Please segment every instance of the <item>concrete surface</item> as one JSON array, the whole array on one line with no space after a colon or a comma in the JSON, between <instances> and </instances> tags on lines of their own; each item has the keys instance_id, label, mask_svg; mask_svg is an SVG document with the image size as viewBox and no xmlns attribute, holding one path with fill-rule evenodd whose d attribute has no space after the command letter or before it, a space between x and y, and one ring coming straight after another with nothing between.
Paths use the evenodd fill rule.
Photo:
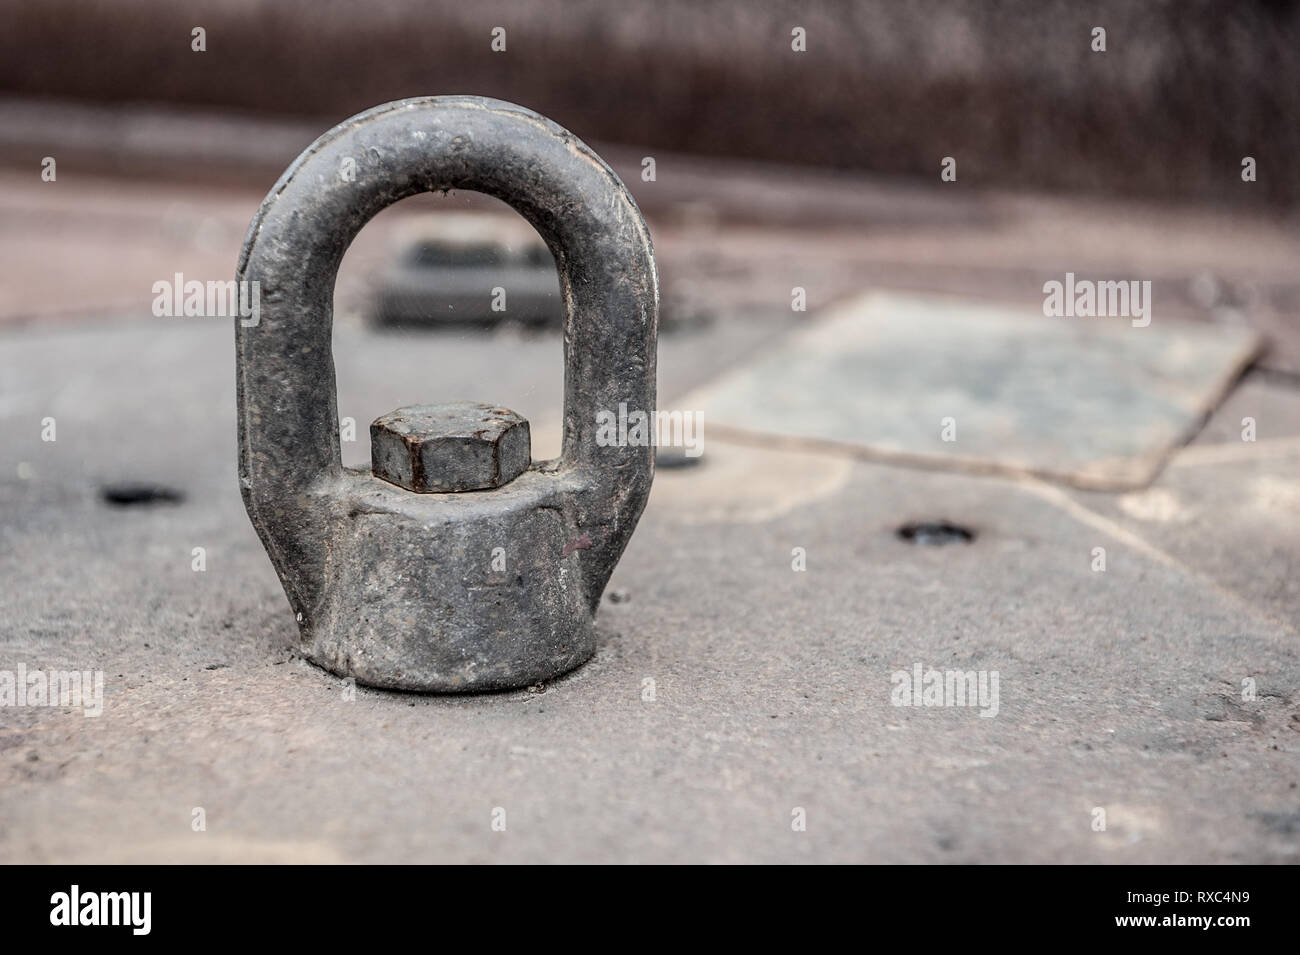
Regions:
<instances>
[{"instance_id":1,"label":"concrete surface","mask_svg":"<svg viewBox=\"0 0 1300 955\"><path fill-rule=\"evenodd\" d=\"M1261 349L1259 337L1244 329L1155 320L1150 300L1131 316L1054 317L947 296L907 296L874 291L839 302L750 361L682 399L684 406L703 410L715 433L854 453L866 459L984 473L1035 476L1093 490L1146 488L1174 448L1188 441ZM1145 293L1135 281L1135 302ZM1126 302L1130 285L1121 283Z\"/></svg>"},{"instance_id":2,"label":"concrete surface","mask_svg":"<svg viewBox=\"0 0 1300 955\"><path fill-rule=\"evenodd\" d=\"M1153 485L1135 500L1034 482L904 470L827 455L728 445L706 435L702 465L660 472L647 510L605 597L597 656L569 677L525 692L466 698L419 697L354 688L298 659L289 607L241 507L235 475L233 343L228 321L145 319L136 314L97 322L30 325L0 335L0 581L0 668L100 669L105 675L103 715L36 706L0 708L0 861L799 862L1295 862L1300 854L1300 665L1297 661L1300 394L1289 380L1253 375ZM534 421L536 455L558 434L560 339L546 335L378 335L345 324L336 338L341 414L357 418L358 442L344 445L349 464L368 460L365 422L407 401L458 398L504 403ZM661 341L661 408L733 365L791 325L789 314L762 313ZM972 707L896 707L893 674L916 666L999 673L997 715ZM111 507L100 498L105 483L152 480L186 492L177 505ZM977 533L972 544L921 548L894 535L904 521L949 519ZM1259 441L1241 442L1238 419L1255 411ZM57 441L40 440L45 416L57 419ZM206 571L193 571L193 547L206 548Z\"/></svg>"},{"instance_id":3,"label":"concrete surface","mask_svg":"<svg viewBox=\"0 0 1300 955\"><path fill-rule=\"evenodd\" d=\"M1286 221L1195 209L960 191L937 200L872 180L798 178L746 166L712 171L661 157L657 183L639 182L632 152L622 167L652 221L667 307L703 307L713 321L660 337L660 405L667 408L753 358L842 297L875 287L936 291L1039 309L1048 278L1151 278L1160 317L1242 325L1266 335L1270 350L1148 488L1116 494L867 463L846 456L722 442L705 421L703 464L659 472L646 514L613 580L599 619L603 641L591 664L534 691L479 698L410 697L352 688L298 659L289 607L241 507L235 476L233 336L227 320L148 318L155 280L229 278L248 219L266 190L92 178L74 159L48 184L33 171L0 173L0 497L0 667L103 670L104 713L96 718L58 707L0 707L0 861L629 861L1296 862L1300 848L1296 638L1300 606L1300 334L1295 268L1300 236ZM371 334L362 319L395 235L429 213L484 208L467 195L404 201L365 228L345 259L336 294L340 414L358 423L344 463L368 462L368 421L406 403L462 398L502 403L531 419L535 457L558 451L561 340L504 326L490 333ZM979 707L894 707L892 675L916 666L999 672L998 715L981 718ZM115 508L102 500L104 486L142 479L185 492L181 504ZM973 543L928 549L896 538L902 523L941 519L973 529ZM808 290L808 314L790 312L792 286ZM41 441L43 418L57 420L57 441ZM506 831L493 831L493 809L505 809ZM1255 419L1256 441L1241 440L1246 417Z\"/></svg>"}]
</instances>

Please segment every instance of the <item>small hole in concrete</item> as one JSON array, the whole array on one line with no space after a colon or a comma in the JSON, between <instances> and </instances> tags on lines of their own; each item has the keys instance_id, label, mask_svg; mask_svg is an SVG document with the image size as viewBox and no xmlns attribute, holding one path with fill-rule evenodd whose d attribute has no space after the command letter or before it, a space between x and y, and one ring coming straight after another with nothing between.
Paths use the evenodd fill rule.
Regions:
<instances>
[{"instance_id":1,"label":"small hole in concrete","mask_svg":"<svg viewBox=\"0 0 1300 955\"><path fill-rule=\"evenodd\" d=\"M102 487L100 491L102 499L108 504L119 507L136 506L148 507L163 504L179 504L185 498L181 491L166 486L144 483L119 483Z\"/></svg>"},{"instance_id":2,"label":"small hole in concrete","mask_svg":"<svg viewBox=\"0 0 1300 955\"><path fill-rule=\"evenodd\" d=\"M685 449L679 446L666 446L655 449L655 463L656 469L677 469L692 468L698 466L702 463L702 454L687 455Z\"/></svg>"},{"instance_id":3,"label":"small hole in concrete","mask_svg":"<svg viewBox=\"0 0 1300 955\"><path fill-rule=\"evenodd\" d=\"M944 520L932 522L917 522L905 524L897 529L896 533L899 538L918 545L931 546L941 546L952 543L971 543L975 538L975 532L969 529Z\"/></svg>"}]
</instances>

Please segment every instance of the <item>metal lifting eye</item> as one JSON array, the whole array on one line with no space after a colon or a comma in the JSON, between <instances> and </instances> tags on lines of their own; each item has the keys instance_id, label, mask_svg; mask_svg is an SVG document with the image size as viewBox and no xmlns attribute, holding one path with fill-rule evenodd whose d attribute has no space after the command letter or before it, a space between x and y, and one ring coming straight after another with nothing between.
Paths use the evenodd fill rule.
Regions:
<instances>
[{"instance_id":1,"label":"metal lifting eye","mask_svg":"<svg viewBox=\"0 0 1300 955\"><path fill-rule=\"evenodd\" d=\"M644 508L653 475L653 447L597 441L597 413L621 407L654 412L658 289L648 230L626 188L600 158L565 130L525 108L478 97L428 97L387 104L353 117L322 136L293 163L257 211L242 253L236 279L263 289L259 322L236 324L241 486L248 513L283 583L309 659L338 674L391 689L449 692L520 688L558 675L586 661L595 649L594 617L602 592ZM502 406L463 401L408 406L373 422L371 471L342 468L331 339L333 281L343 253L362 226L386 206L419 191L480 190L514 205L556 252L566 299L564 443L561 459L543 470L532 466L528 421ZM336 174L350 158L350 176Z\"/></svg>"}]
</instances>

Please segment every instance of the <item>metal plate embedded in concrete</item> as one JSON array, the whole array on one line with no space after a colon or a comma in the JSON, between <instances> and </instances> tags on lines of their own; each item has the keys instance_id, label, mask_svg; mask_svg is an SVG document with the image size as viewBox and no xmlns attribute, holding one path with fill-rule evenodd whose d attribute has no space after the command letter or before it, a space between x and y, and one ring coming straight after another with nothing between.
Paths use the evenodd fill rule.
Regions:
<instances>
[{"instance_id":1,"label":"metal plate embedded in concrete","mask_svg":"<svg viewBox=\"0 0 1300 955\"><path fill-rule=\"evenodd\" d=\"M1245 329L1161 322L1157 306L1150 324L1141 328L1122 318L1056 318L955 299L870 293L836 305L754 361L683 399L680 405L704 412L711 437L802 442L864 457L921 466L1040 476L1087 488L1112 489L1144 486L1156 475L1172 449L1189 439L1260 347L1257 335Z\"/></svg>"}]
</instances>

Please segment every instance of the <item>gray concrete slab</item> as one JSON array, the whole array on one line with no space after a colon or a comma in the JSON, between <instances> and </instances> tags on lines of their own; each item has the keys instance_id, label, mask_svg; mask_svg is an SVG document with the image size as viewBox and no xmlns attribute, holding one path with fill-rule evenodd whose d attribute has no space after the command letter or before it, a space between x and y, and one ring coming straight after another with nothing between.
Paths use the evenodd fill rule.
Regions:
<instances>
[{"instance_id":1,"label":"gray concrete slab","mask_svg":"<svg viewBox=\"0 0 1300 955\"><path fill-rule=\"evenodd\" d=\"M1073 317L1073 274L1066 294L1072 314L1053 317L950 297L925 297L871 292L836 303L757 358L682 399L687 406L703 409L715 428L761 440L825 446L871 459L986 473L1028 474L1090 488L1140 487L1150 482L1175 446L1187 441L1260 349L1260 337L1244 329L1153 320L1151 301L1134 281L1133 316L1117 317L1112 310L1129 300L1129 282L1113 283L1109 317Z\"/></svg>"},{"instance_id":2,"label":"gray concrete slab","mask_svg":"<svg viewBox=\"0 0 1300 955\"><path fill-rule=\"evenodd\" d=\"M546 688L477 698L423 697L356 689L298 659L289 607L243 511L235 480L231 329L200 320L183 327L156 322L0 338L4 437L0 450L0 667L103 669L105 710L98 718L60 707L0 707L0 859L7 861L475 861L1294 862L1300 856L1296 600L1290 588L1265 599L1223 570L1265 558L1251 530L1222 535L1223 561L1204 563L1176 553L1178 539L1151 541L1095 500L1043 484L894 468L823 455L729 445L707 438L703 465L663 472L600 613L601 645L592 662ZM361 423L406 401L460 397L503 402L542 426L559 414L559 340L464 335L418 341L343 329L337 341L341 411ZM729 327L663 341L661 394L667 402L739 360L776 325ZM897 706L895 675L917 666L999 674L997 716L986 706ZM104 482L144 476L186 490L182 504L112 508L97 493ZM942 517L975 530L973 543L928 549L897 538L900 523ZM1274 543L1294 561L1296 512L1274 511ZM1293 458L1260 459L1252 477L1294 478ZM1231 499L1238 474L1214 465L1212 501ZM57 442L39 440L44 416L57 418ZM193 571L193 547L205 547L206 571ZM1094 571L1094 547L1107 548L1106 571ZM344 452L356 462L368 456L362 439ZM495 809L505 809L506 831L492 830Z\"/></svg>"},{"instance_id":3,"label":"gray concrete slab","mask_svg":"<svg viewBox=\"0 0 1300 955\"><path fill-rule=\"evenodd\" d=\"M1073 498L1120 534L1129 537L1154 557L1203 576L1211 585L1225 588L1262 613L1293 629L1300 623L1300 390L1258 374L1251 374L1217 412L1194 443L1181 451L1148 489L1114 496L1079 492Z\"/></svg>"}]
</instances>

